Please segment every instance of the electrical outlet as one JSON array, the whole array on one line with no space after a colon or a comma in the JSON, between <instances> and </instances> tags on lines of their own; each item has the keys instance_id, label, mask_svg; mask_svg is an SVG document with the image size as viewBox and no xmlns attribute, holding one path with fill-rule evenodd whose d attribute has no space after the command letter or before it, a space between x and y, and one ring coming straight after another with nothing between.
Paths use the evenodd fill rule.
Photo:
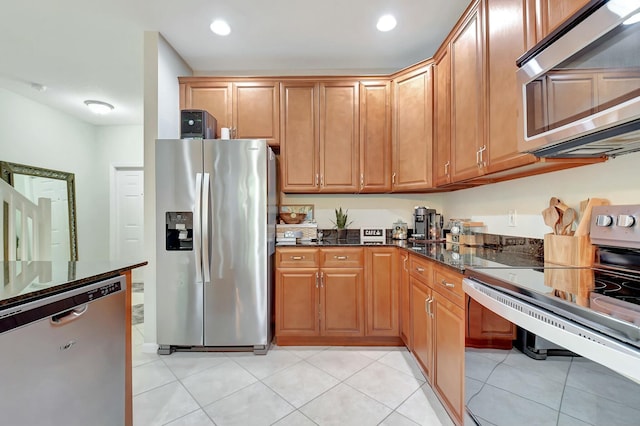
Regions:
<instances>
[{"instance_id":1,"label":"electrical outlet","mask_svg":"<svg viewBox=\"0 0 640 426\"><path fill-rule=\"evenodd\" d=\"M508 213L508 225L509 227L513 227L517 226L517 213L515 209L510 209Z\"/></svg>"}]
</instances>

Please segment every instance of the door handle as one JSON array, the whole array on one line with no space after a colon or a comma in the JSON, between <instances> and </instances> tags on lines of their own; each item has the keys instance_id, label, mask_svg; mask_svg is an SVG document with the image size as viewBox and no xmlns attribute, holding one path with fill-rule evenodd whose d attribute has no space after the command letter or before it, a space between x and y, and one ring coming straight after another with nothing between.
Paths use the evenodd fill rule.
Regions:
<instances>
[{"instance_id":1,"label":"door handle","mask_svg":"<svg viewBox=\"0 0 640 426\"><path fill-rule=\"evenodd\" d=\"M291 256L291 260L296 260L294 261L301 260L305 259L305 256Z\"/></svg>"},{"instance_id":2,"label":"door handle","mask_svg":"<svg viewBox=\"0 0 640 426\"><path fill-rule=\"evenodd\" d=\"M334 259L339 260L348 260L348 256L334 256Z\"/></svg>"},{"instance_id":3,"label":"door handle","mask_svg":"<svg viewBox=\"0 0 640 426\"><path fill-rule=\"evenodd\" d=\"M316 272L315 275L315 287L318 288L319 288L319 272Z\"/></svg>"},{"instance_id":4,"label":"door handle","mask_svg":"<svg viewBox=\"0 0 640 426\"><path fill-rule=\"evenodd\" d=\"M315 186L318 186L319 184L319 175L320 174L316 173L315 180Z\"/></svg>"},{"instance_id":5,"label":"door handle","mask_svg":"<svg viewBox=\"0 0 640 426\"><path fill-rule=\"evenodd\" d=\"M447 177L449 174L449 170L448 170L450 165L450 161L447 161L444 166L445 170L444 173Z\"/></svg>"},{"instance_id":6,"label":"door handle","mask_svg":"<svg viewBox=\"0 0 640 426\"><path fill-rule=\"evenodd\" d=\"M408 256L405 256L403 259L403 266L404 270L408 272L407 264Z\"/></svg>"},{"instance_id":7,"label":"door handle","mask_svg":"<svg viewBox=\"0 0 640 426\"><path fill-rule=\"evenodd\" d=\"M430 306L431 297L429 297L425 299L425 312L429 315L431 315Z\"/></svg>"},{"instance_id":8,"label":"door handle","mask_svg":"<svg viewBox=\"0 0 640 426\"><path fill-rule=\"evenodd\" d=\"M432 304L434 300L432 296L429 300L428 305L428 313L431 318L435 317L432 309Z\"/></svg>"},{"instance_id":9,"label":"door handle","mask_svg":"<svg viewBox=\"0 0 640 426\"><path fill-rule=\"evenodd\" d=\"M203 235L203 245L202 252L203 262L204 282L208 284L211 280L210 273L209 244L209 235L210 231L209 226L209 214L210 192L210 184L211 178L209 173L204 173L204 186L203 193L204 197L202 209Z\"/></svg>"},{"instance_id":10,"label":"door handle","mask_svg":"<svg viewBox=\"0 0 640 426\"><path fill-rule=\"evenodd\" d=\"M320 287L323 288L324 286L324 272L320 272Z\"/></svg>"},{"instance_id":11,"label":"door handle","mask_svg":"<svg viewBox=\"0 0 640 426\"><path fill-rule=\"evenodd\" d=\"M426 270L424 268L420 267L416 267L416 271L420 273L422 273Z\"/></svg>"},{"instance_id":12,"label":"door handle","mask_svg":"<svg viewBox=\"0 0 640 426\"><path fill-rule=\"evenodd\" d=\"M76 320L86 313L88 309L88 303L81 306L59 314L55 315L50 318L50 324L57 326L62 326Z\"/></svg>"},{"instance_id":13,"label":"door handle","mask_svg":"<svg viewBox=\"0 0 640 426\"><path fill-rule=\"evenodd\" d=\"M363 173L361 173L360 180L360 186L362 190L364 187L364 177Z\"/></svg>"},{"instance_id":14,"label":"door handle","mask_svg":"<svg viewBox=\"0 0 640 426\"><path fill-rule=\"evenodd\" d=\"M445 279L442 279L440 283L446 287L451 288L455 288L455 284L447 282Z\"/></svg>"},{"instance_id":15,"label":"door handle","mask_svg":"<svg viewBox=\"0 0 640 426\"><path fill-rule=\"evenodd\" d=\"M195 216L193 226L194 251L195 255L196 271L196 282L201 284L203 280L202 277L201 234L202 216L201 211L202 199L202 173L197 173L196 176L195 203Z\"/></svg>"}]
</instances>

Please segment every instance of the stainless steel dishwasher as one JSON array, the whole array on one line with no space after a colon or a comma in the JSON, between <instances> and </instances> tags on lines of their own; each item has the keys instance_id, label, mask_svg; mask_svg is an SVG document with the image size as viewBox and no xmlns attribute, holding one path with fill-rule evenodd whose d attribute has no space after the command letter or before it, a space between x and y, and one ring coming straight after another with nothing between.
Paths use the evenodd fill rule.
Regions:
<instances>
[{"instance_id":1,"label":"stainless steel dishwasher","mask_svg":"<svg viewBox=\"0 0 640 426\"><path fill-rule=\"evenodd\" d=\"M91 425L120 426L124 424L125 386L125 277L116 277L0 311L0 423L8 425Z\"/></svg>"}]
</instances>

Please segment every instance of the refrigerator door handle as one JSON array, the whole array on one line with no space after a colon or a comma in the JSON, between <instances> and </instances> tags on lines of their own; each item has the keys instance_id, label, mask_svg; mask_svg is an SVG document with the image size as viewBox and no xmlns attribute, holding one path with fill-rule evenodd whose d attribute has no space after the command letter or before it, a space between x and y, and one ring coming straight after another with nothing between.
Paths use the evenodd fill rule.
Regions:
<instances>
[{"instance_id":1,"label":"refrigerator door handle","mask_svg":"<svg viewBox=\"0 0 640 426\"><path fill-rule=\"evenodd\" d=\"M210 229L209 231L209 218L210 188L211 178L209 173L204 173L204 183L202 212L203 234L202 243L203 243L202 254L204 278L204 282L208 284L211 280L210 273L209 244Z\"/></svg>"},{"instance_id":2,"label":"refrigerator door handle","mask_svg":"<svg viewBox=\"0 0 640 426\"><path fill-rule=\"evenodd\" d=\"M202 187L202 173L196 173L196 183L195 210L193 228L193 234L195 255L196 271L196 283L202 283L202 268L201 245L201 231L202 215L201 209Z\"/></svg>"}]
</instances>

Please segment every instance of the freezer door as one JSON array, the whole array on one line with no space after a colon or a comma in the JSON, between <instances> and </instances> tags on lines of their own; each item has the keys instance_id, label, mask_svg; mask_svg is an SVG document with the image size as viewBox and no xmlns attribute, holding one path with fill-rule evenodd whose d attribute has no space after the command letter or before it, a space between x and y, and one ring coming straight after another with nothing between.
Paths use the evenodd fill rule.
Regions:
<instances>
[{"instance_id":1,"label":"freezer door","mask_svg":"<svg viewBox=\"0 0 640 426\"><path fill-rule=\"evenodd\" d=\"M198 346L203 344L203 288L200 233L201 223L199 211L203 179L202 162L202 140L194 139L182 140L156 140L156 224L157 246L156 250L157 314L157 344L164 345Z\"/></svg>"},{"instance_id":2,"label":"freezer door","mask_svg":"<svg viewBox=\"0 0 640 426\"><path fill-rule=\"evenodd\" d=\"M202 198L209 211L209 216L203 225L203 244L208 246L208 258L204 260L205 268L209 270L209 280L205 279L204 304L204 340L206 346L251 346L268 345L270 337L270 305L271 275L267 266L269 259L268 228L274 225L268 219L268 204L273 198L268 196L268 163L273 164L272 154L265 140L204 140L204 173L210 177L209 192Z\"/></svg>"}]
</instances>

